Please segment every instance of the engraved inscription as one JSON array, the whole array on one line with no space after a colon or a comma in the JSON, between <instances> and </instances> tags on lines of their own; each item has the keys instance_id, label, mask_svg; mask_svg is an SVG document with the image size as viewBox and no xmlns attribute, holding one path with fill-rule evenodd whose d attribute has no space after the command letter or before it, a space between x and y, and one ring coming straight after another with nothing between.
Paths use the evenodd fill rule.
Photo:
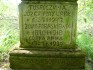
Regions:
<instances>
[{"instance_id":1,"label":"engraved inscription","mask_svg":"<svg viewBox=\"0 0 93 70\"><path fill-rule=\"evenodd\" d=\"M37 4L25 4L22 6L23 12L22 10L23 14L22 12L23 19L22 17L23 20L22 25L23 32L22 33L22 37L25 41L26 43L27 41L26 46L39 47L61 47L66 44L70 45L69 44L73 41L71 40L75 40L76 39L72 39L72 35L73 35L75 34L71 32L73 32L73 27L76 27L74 26L73 25L74 22L73 13L76 13L73 10L77 7L73 7L73 5L71 4L66 3L62 3L48 4L47 1L44 5L43 3Z\"/></svg>"}]
</instances>

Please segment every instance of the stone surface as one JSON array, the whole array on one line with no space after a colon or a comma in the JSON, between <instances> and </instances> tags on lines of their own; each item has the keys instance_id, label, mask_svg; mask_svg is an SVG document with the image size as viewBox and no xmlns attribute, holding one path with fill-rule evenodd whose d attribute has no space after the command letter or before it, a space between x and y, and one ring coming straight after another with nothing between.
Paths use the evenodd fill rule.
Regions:
<instances>
[{"instance_id":1,"label":"stone surface","mask_svg":"<svg viewBox=\"0 0 93 70\"><path fill-rule=\"evenodd\" d=\"M33 50L29 49L31 50L25 50L21 49L19 50L14 50L14 52L11 52L10 55L10 63L11 63L10 67L13 69L24 69L39 70L84 70L85 66L84 67L85 63L85 56L82 52L78 51L66 50L61 51L63 50L59 51L49 50L44 51L46 50L38 51L40 50Z\"/></svg>"},{"instance_id":2,"label":"stone surface","mask_svg":"<svg viewBox=\"0 0 93 70\"><path fill-rule=\"evenodd\" d=\"M19 5L20 23L20 37L21 47L28 48L36 47L37 49L37 47L42 48L75 48L76 37L76 33L77 17L77 3L71 2L59 2L51 1L53 2L47 1L32 1L30 2L23 2Z\"/></svg>"},{"instance_id":3,"label":"stone surface","mask_svg":"<svg viewBox=\"0 0 93 70\"><path fill-rule=\"evenodd\" d=\"M20 44L21 42L20 48L16 49L11 52L10 53L9 62L10 60L10 67L13 69L20 70L24 69L33 70L85 70L85 56L82 52L75 49L76 47L76 40L77 22L77 0L21 0L23 1L19 6L19 13L20 35Z\"/></svg>"}]
</instances>

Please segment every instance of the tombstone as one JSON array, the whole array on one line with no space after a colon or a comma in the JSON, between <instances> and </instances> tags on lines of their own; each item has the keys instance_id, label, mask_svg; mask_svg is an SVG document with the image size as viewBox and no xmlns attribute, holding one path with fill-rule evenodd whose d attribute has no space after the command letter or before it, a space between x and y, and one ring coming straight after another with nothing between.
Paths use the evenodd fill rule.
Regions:
<instances>
[{"instance_id":1,"label":"tombstone","mask_svg":"<svg viewBox=\"0 0 93 70\"><path fill-rule=\"evenodd\" d=\"M77 10L78 6L77 4L77 0L22 0L21 4L19 6L19 17L20 35L20 46L18 49L14 49L11 53L10 51L10 59L9 57L10 64L10 68L15 69L23 69L40 70L85 70L85 54L79 50L77 50L76 40L77 24Z\"/></svg>"}]
</instances>

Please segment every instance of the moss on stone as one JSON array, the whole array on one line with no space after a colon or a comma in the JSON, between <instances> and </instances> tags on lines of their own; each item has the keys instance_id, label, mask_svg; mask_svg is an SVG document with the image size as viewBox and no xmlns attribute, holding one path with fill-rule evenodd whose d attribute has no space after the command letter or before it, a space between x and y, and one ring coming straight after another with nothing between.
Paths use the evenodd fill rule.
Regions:
<instances>
[{"instance_id":1,"label":"moss on stone","mask_svg":"<svg viewBox=\"0 0 93 70\"><path fill-rule=\"evenodd\" d=\"M84 69L85 67L85 55L80 52L74 52L76 51L71 52L63 51L65 52L58 51L60 52L54 51L50 51L52 52L46 51L35 51L35 50L31 53L26 52L28 53L21 51L23 50L16 50L16 53L14 50L11 54L10 52L10 57L9 59L10 63L10 67L13 69L25 69L40 70L60 70L64 69L62 70L67 69ZM27 51L28 50L25 50L23 51ZM30 52L31 52L31 51L29 51Z\"/></svg>"}]
</instances>

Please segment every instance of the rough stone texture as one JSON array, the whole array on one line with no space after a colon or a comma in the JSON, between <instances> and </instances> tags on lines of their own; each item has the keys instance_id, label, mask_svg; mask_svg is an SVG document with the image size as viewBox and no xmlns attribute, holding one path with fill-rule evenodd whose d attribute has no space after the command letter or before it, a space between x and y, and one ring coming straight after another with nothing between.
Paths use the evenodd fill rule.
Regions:
<instances>
[{"instance_id":1,"label":"rough stone texture","mask_svg":"<svg viewBox=\"0 0 93 70\"><path fill-rule=\"evenodd\" d=\"M67 2L57 2L51 1L53 2L48 1L46 2L42 1L38 2L39 1L32 1L34 2L30 1L32 2L25 2L20 4L19 6L20 22L19 21L20 25L20 37L21 47L26 48L39 47L40 48L64 48L62 49L71 48L75 48L76 46L76 34L77 28L76 30L77 26L76 28L77 22L77 3Z\"/></svg>"},{"instance_id":2,"label":"rough stone texture","mask_svg":"<svg viewBox=\"0 0 93 70\"><path fill-rule=\"evenodd\" d=\"M68 51L68 50L59 51L55 50L57 51L51 50L44 50L40 51L42 50L38 51L40 50L35 51L37 50L33 50L29 49L31 50L25 50L21 49L19 50L14 50L14 51L10 53L10 60L9 58L10 62L10 67L13 69L24 69L39 70L82 70L86 67L84 66L85 64L85 56L82 52L78 51L74 51L72 50Z\"/></svg>"}]
</instances>

